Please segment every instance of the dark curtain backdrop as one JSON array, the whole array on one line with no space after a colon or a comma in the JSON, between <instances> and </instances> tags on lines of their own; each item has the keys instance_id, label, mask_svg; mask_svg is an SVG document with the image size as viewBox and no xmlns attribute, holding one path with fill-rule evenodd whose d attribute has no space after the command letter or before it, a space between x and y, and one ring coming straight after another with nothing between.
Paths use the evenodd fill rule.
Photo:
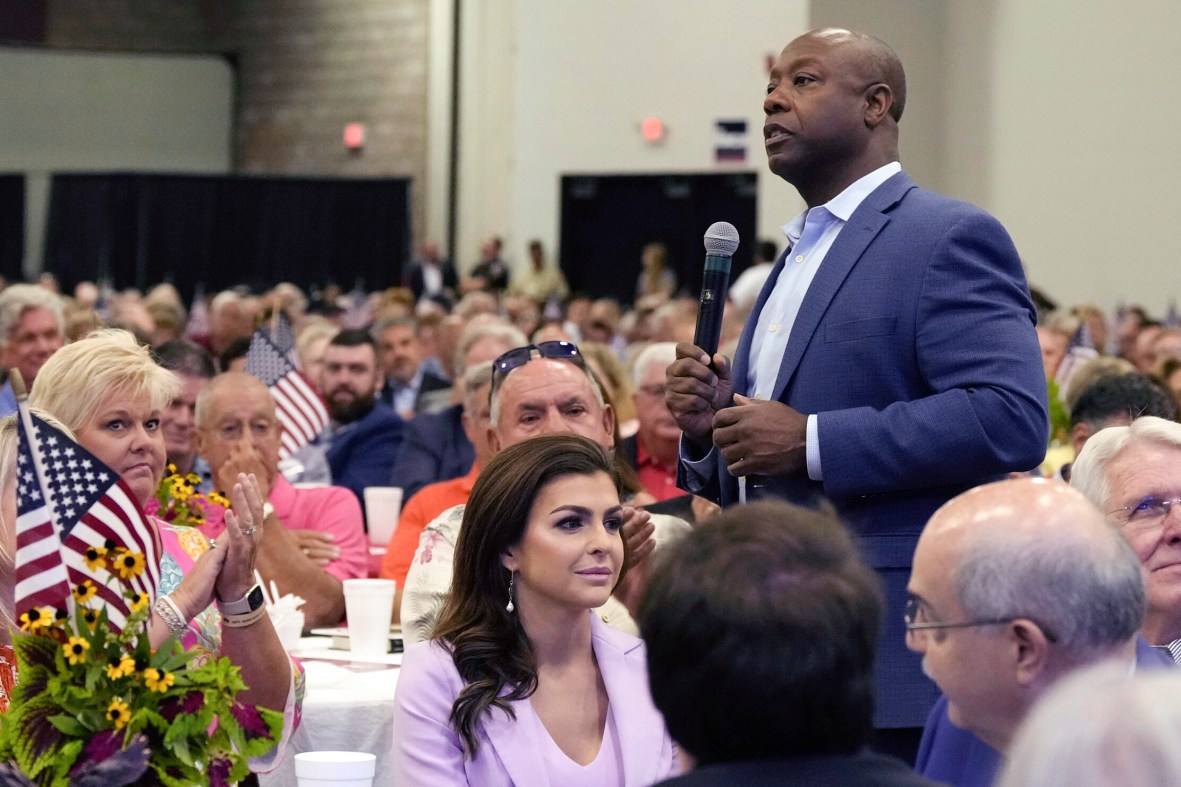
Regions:
<instances>
[{"instance_id":1,"label":"dark curtain backdrop","mask_svg":"<svg viewBox=\"0 0 1181 787\"><path fill-rule=\"evenodd\" d=\"M0 274L10 281L20 281L23 277L24 234L25 212L25 179L23 174L0 174Z\"/></svg>"},{"instance_id":2,"label":"dark curtain backdrop","mask_svg":"<svg viewBox=\"0 0 1181 787\"><path fill-rule=\"evenodd\" d=\"M259 290L284 280L305 287L334 281L349 290L358 279L369 290L400 284L410 249L409 179L354 180L110 173L106 174L59 174L52 177L44 268L56 274L67 292L79 281L108 278L116 288L145 287L164 281L173 283L187 300L199 284L210 292L243 283Z\"/></svg>"},{"instance_id":3,"label":"dark curtain backdrop","mask_svg":"<svg viewBox=\"0 0 1181 787\"><path fill-rule=\"evenodd\" d=\"M680 291L696 299L700 290L705 253L702 236L712 223L727 220L739 231L740 244L733 258L731 281L751 263L757 244L757 175L753 173L589 176L563 176L562 189L560 264L572 290L596 297L613 297L628 305L634 300L642 248L650 242L663 242L669 249L669 264L677 274Z\"/></svg>"}]
</instances>

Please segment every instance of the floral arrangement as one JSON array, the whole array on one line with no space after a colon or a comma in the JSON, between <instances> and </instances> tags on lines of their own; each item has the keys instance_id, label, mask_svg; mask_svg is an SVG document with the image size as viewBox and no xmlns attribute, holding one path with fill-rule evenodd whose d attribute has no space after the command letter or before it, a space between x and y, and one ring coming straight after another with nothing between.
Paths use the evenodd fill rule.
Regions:
<instances>
[{"instance_id":1,"label":"floral arrangement","mask_svg":"<svg viewBox=\"0 0 1181 787\"><path fill-rule=\"evenodd\" d=\"M248 775L248 758L268 753L275 745L282 730L282 713L238 703L236 697L245 687L238 669L227 659L185 652L175 637L153 652L146 631L151 612L147 594L116 586L131 611L121 633L109 624L106 606L98 600L98 587L88 579L73 588L75 615L50 607L33 608L19 615L20 632L13 635L19 673L7 714L0 716L0 764L0 785L230 784ZM91 548L86 561L110 569L113 586L144 571L144 556L110 544Z\"/></svg>"},{"instance_id":2,"label":"floral arrangement","mask_svg":"<svg viewBox=\"0 0 1181 787\"><path fill-rule=\"evenodd\" d=\"M205 523L207 514L213 505L228 509L231 503L225 496L217 492L203 494L196 491L196 486L201 483L201 478L192 472L181 476L174 464L169 463L167 467L167 474L160 482L154 500L149 501L148 514L177 525L196 527Z\"/></svg>"}]
</instances>

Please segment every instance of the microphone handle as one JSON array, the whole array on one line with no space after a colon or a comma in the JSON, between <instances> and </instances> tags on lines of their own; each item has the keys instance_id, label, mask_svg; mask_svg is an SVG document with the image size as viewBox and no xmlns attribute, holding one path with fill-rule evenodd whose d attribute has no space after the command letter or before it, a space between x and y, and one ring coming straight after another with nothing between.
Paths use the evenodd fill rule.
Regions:
<instances>
[{"instance_id":1,"label":"microphone handle","mask_svg":"<svg viewBox=\"0 0 1181 787\"><path fill-rule=\"evenodd\" d=\"M703 281L695 330L694 343L708 353L711 358L717 351L721 333L723 314L727 296L731 263L731 256L707 255L705 261Z\"/></svg>"}]
</instances>

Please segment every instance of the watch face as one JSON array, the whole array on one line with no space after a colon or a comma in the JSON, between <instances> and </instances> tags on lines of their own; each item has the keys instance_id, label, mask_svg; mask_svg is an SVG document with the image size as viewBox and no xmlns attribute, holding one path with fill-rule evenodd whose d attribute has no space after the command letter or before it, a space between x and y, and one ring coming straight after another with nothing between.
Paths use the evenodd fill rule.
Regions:
<instances>
[{"instance_id":1,"label":"watch face","mask_svg":"<svg viewBox=\"0 0 1181 787\"><path fill-rule=\"evenodd\" d=\"M251 590L247 597L250 611L254 611L260 608L263 604L265 599L261 585L256 584Z\"/></svg>"}]
</instances>

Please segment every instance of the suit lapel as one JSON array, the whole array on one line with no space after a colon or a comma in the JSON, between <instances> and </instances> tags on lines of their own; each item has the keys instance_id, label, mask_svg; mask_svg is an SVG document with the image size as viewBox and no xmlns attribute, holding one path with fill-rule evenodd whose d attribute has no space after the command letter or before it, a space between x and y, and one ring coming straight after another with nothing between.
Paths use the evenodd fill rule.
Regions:
<instances>
[{"instance_id":1,"label":"suit lapel","mask_svg":"<svg viewBox=\"0 0 1181 787\"><path fill-rule=\"evenodd\" d=\"M651 705L643 661L642 644L633 638L620 634L592 615L593 647L608 696L617 731L624 769L623 784L650 784L656 780L664 741L664 727L658 714Z\"/></svg>"},{"instance_id":2,"label":"suit lapel","mask_svg":"<svg viewBox=\"0 0 1181 787\"><path fill-rule=\"evenodd\" d=\"M873 240L890 219L884 212L893 206L914 184L905 173L898 173L890 178L862 201L841 230L822 262L809 286L792 327L788 342L772 394L771 399L779 400L795 372L806 349L811 342L823 316L845 279Z\"/></svg>"}]
</instances>

